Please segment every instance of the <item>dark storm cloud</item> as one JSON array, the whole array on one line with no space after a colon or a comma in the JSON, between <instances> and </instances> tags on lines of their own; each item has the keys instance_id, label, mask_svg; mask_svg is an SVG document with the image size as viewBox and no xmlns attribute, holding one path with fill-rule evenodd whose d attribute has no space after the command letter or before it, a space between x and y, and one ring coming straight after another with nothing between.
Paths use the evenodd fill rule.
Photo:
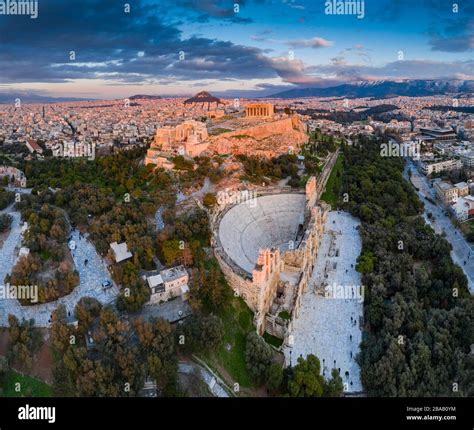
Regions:
<instances>
[{"instance_id":1,"label":"dark storm cloud","mask_svg":"<svg viewBox=\"0 0 474 430\"><path fill-rule=\"evenodd\" d=\"M230 0L177 0L176 3L177 7L182 7L189 10L193 10L204 13L211 17L221 17L227 18L235 16L234 8L236 3L239 7L243 7L245 5L245 1L241 0L240 1Z\"/></svg>"},{"instance_id":2,"label":"dark storm cloud","mask_svg":"<svg viewBox=\"0 0 474 430\"><path fill-rule=\"evenodd\" d=\"M430 43L433 51L456 52L461 52L474 51L474 19L468 18L462 19L450 19L445 21L443 25L432 29Z\"/></svg>"},{"instance_id":3,"label":"dark storm cloud","mask_svg":"<svg viewBox=\"0 0 474 430\"><path fill-rule=\"evenodd\" d=\"M420 28L420 31L427 34L429 38L429 43L433 51L456 52L465 52L474 50L474 1L470 0L398 0L384 0L367 6L369 20L380 22L396 22L410 29L419 27L419 18L427 18L429 24L427 28Z\"/></svg>"},{"instance_id":4,"label":"dark storm cloud","mask_svg":"<svg viewBox=\"0 0 474 430\"><path fill-rule=\"evenodd\" d=\"M299 59L291 60L284 56L269 57L269 50L198 36L184 36L181 30L200 20L209 20L222 23L224 39L238 35L241 28L236 24L235 15L245 20L254 2L264 4L265 0L198 0L127 0L131 7L130 13L124 13L124 2L116 0L39 0L39 19L20 16L0 16L0 84L43 82L58 83L84 79L101 79L109 83L126 85L156 83L160 84L204 80L233 80L281 78L284 84L311 86L334 80L347 81L369 77L418 77L424 73L429 76L442 71L443 75L456 74L472 76L472 64L451 63L409 62L388 64L383 67L372 67L368 53L359 48L351 54L359 56L363 64L350 65L347 56L352 47L341 51L329 63L310 66ZM443 0L418 2L438 20L426 34L433 50L460 52L473 50L472 21L474 3L459 2L459 15L446 12L447 2ZM274 31L276 39L281 30L270 15L259 17L268 29L258 32L255 37L264 39ZM329 45L325 39L304 39L302 34L300 39L290 40L285 43L307 48ZM266 0L274 14L284 14L288 9L281 6L289 3ZM408 0L381 1L376 5L382 7L389 3L400 8L410 8ZM317 6L309 1L304 4L307 11ZM240 5L240 13L234 14L234 1ZM76 61L70 61L70 51L75 53ZM411 20L417 21L417 13L410 13Z\"/></svg>"},{"instance_id":5,"label":"dark storm cloud","mask_svg":"<svg viewBox=\"0 0 474 430\"><path fill-rule=\"evenodd\" d=\"M417 4L406 4L407 0L399 0L393 2L387 6L387 10L395 10L408 12L412 11L416 17L416 13L425 13L431 18L431 24L427 31L430 37L429 42L433 51L456 52L465 52L474 50L474 1L470 0L423 0ZM414 8L418 8L420 12L415 12Z\"/></svg>"},{"instance_id":6,"label":"dark storm cloud","mask_svg":"<svg viewBox=\"0 0 474 430\"><path fill-rule=\"evenodd\" d=\"M191 13L188 19L203 23L211 20L215 18L227 20L234 23L250 23L254 21L251 18L242 16L241 12L244 8L247 2L244 0L177 0L175 4L177 7L187 11L187 13L194 12L198 14L195 16Z\"/></svg>"},{"instance_id":7,"label":"dark storm cloud","mask_svg":"<svg viewBox=\"0 0 474 430\"><path fill-rule=\"evenodd\" d=\"M253 48L201 37L184 38L175 23L166 18L166 2L151 3L144 0L130 1L131 9L129 14L124 12L124 3L113 0L88 0L76 1L42 0L39 6L39 18L34 20L21 16L0 16L0 83L25 82L63 82L73 79L101 78L129 82L139 82L145 79L157 79L171 76L183 80L217 78L221 75L236 78L262 78L278 76L270 62L259 49ZM226 8L216 8L213 1L190 2L209 14L227 16ZM71 50L76 55L75 61L70 61ZM179 61L180 51L184 53L184 61Z\"/></svg>"}]
</instances>

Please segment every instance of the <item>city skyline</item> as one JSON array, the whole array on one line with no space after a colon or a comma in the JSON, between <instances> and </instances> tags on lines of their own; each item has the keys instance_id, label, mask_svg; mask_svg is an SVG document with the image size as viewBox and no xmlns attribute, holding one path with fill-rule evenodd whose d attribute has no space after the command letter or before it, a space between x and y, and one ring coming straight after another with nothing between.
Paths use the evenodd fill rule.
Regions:
<instances>
[{"instance_id":1,"label":"city skyline","mask_svg":"<svg viewBox=\"0 0 474 430\"><path fill-rule=\"evenodd\" d=\"M2 51L0 55L0 92L32 93L56 97L107 99L126 97L138 93L183 96L202 91L211 91L221 96L267 96L288 89L308 87L324 87L359 81L414 79L474 79L474 62L471 58L474 47L473 20L474 4L466 1L427 0L414 5L405 0L352 2L364 7L357 13L342 15L332 7L339 2L283 1L252 0L242 1L169 1L159 2L147 0L119 4L111 0L61 4L53 0L39 0L37 18L9 15L0 16Z\"/></svg>"}]
</instances>

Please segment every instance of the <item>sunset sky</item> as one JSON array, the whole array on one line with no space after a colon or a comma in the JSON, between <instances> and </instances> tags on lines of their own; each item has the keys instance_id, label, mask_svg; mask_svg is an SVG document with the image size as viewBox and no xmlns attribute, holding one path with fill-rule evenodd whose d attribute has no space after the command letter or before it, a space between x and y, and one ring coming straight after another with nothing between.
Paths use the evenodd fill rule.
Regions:
<instances>
[{"instance_id":1,"label":"sunset sky","mask_svg":"<svg viewBox=\"0 0 474 430\"><path fill-rule=\"evenodd\" d=\"M206 90L219 95L261 96L300 86L328 86L360 80L452 78L474 79L474 0L459 0L459 13L453 13L453 1L439 0L365 0L365 17L361 19L354 15L326 15L324 0L242 0L238 1L188 0L129 0L130 14L125 11L127 1L109 0L38 0L39 15L36 20L26 16L0 16L0 92L29 92L54 96L97 98L120 98L134 94L187 95ZM71 50L75 52L75 60L70 59Z\"/></svg>"}]
</instances>

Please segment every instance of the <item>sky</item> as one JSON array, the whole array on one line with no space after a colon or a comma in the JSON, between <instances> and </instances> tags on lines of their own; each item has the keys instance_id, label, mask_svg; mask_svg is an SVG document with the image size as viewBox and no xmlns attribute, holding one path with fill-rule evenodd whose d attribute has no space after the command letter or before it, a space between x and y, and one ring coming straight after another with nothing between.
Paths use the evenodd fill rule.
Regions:
<instances>
[{"instance_id":1,"label":"sky","mask_svg":"<svg viewBox=\"0 0 474 430\"><path fill-rule=\"evenodd\" d=\"M31 93L53 96L106 99L123 98L136 94L177 95L190 95L204 90L220 96L258 97L297 87L324 87L359 81L414 79L474 79L474 0L367 0L357 2L364 5L363 13L339 14L321 0L38 0L38 17L3 14L0 0L0 92Z\"/></svg>"}]
</instances>

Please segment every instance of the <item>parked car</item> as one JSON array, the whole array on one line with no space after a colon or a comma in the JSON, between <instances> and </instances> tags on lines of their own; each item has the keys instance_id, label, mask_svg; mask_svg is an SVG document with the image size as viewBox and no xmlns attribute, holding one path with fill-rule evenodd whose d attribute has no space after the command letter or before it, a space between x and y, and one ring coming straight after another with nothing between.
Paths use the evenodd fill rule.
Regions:
<instances>
[{"instance_id":1,"label":"parked car","mask_svg":"<svg viewBox=\"0 0 474 430\"><path fill-rule=\"evenodd\" d=\"M103 281L101 285L104 290L112 287L112 282L110 280L106 280L104 281Z\"/></svg>"}]
</instances>

